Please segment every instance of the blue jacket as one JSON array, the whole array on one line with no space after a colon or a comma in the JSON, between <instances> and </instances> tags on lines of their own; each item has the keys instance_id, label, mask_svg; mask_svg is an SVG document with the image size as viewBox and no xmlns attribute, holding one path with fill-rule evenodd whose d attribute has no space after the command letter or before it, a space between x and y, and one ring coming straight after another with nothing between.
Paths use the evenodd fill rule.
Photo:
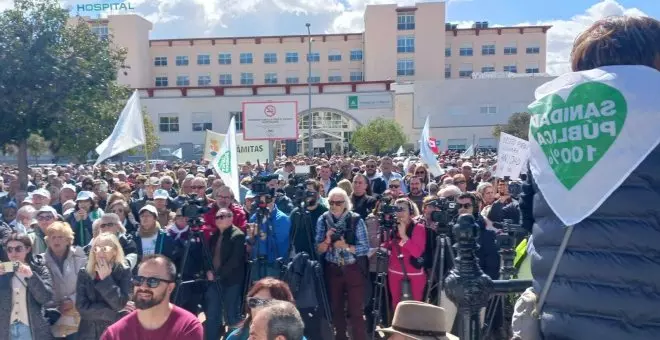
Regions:
<instances>
[{"instance_id":1,"label":"blue jacket","mask_svg":"<svg viewBox=\"0 0 660 340\"><path fill-rule=\"evenodd\" d=\"M660 147L657 147L631 174L592 215L576 225L558 267L543 308L541 327L545 340L564 339L596 340L605 339L624 339L637 340L660 339L660 258ZM535 291L540 292L545 284L564 233L563 224L552 211L539 191L530 174L524 187L521 208L525 227L533 226L533 238L528 250L531 257Z\"/></svg>"},{"instance_id":2,"label":"blue jacket","mask_svg":"<svg viewBox=\"0 0 660 340\"><path fill-rule=\"evenodd\" d=\"M277 258L288 258L289 254L289 237L291 226L290 217L276 208L278 207L274 205L273 210L270 215L267 223L259 225L259 235L255 235L256 240L252 240L248 236L247 241L252 245L251 258L256 259L257 255L266 257L268 263L275 263ZM257 223L256 218L256 213L250 217L250 223ZM261 235L265 236L265 239L261 239Z\"/></svg>"}]
</instances>

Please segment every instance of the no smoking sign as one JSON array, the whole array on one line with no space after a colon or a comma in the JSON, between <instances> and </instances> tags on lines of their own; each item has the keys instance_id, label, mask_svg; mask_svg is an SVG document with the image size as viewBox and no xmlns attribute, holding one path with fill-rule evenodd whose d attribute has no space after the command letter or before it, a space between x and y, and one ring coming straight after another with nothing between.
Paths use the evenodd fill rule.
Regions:
<instances>
[{"instance_id":1,"label":"no smoking sign","mask_svg":"<svg viewBox=\"0 0 660 340\"><path fill-rule=\"evenodd\" d=\"M276 107L273 105L267 105L264 109L264 114L268 117L272 117L276 115Z\"/></svg>"}]
</instances>

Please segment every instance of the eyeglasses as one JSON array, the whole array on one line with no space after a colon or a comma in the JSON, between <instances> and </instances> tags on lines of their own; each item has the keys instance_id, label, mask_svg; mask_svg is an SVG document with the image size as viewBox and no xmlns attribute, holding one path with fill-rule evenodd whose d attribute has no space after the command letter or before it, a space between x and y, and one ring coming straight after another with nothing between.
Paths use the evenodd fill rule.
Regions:
<instances>
[{"instance_id":1,"label":"eyeglasses","mask_svg":"<svg viewBox=\"0 0 660 340\"><path fill-rule=\"evenodd\" d=\"M217 215L215 219L217 220L228 219L233 217L232 215L228 214L219 214L221 215Z\"/></svg>"},{"instance_id":2,"label":"eyeglasses","mask_svg":"<svg viewBox=\"0 0 660 340\"><path fill-rule=\"evenodd\" d=\"M191 186L191 188L197 190L201 189L205 189L207 187L203 186Z\"/></svg>"},{"instance_id":3,"label":"eyeglasses","mask_svg":"<svg viewBox=\"0 0 660 340\"><path fill-rule=\"evenodd\" d=\"M102 229L111 227L115 226L115 223L103 223L105 224L101 224L100 227L101 229L102 227Z\"/></svg>"},{"instance_id":4,"label":"eyeglasses","mask_svg":"<svg viewBox=\"0 0 660 340\"><path fill-rule=\"evenodd\" d=\"M401 185L391 184L393 185L389 185L389 188L399 188L400 186Z\"/></svg>"},{"instance_id":5,"label":"eyeglasses","mask_svg":"<svg viewBox=\"0 0 660 340\"><path fill-rule=\"evenodd\" d=\"M336 206L340 206L344 205L345 201L341 200L343 201L329 201L329 204L332 205Z\"/></svg>"},{"instance_id":6,"label":"eyeglasses","mask_svg":"<svg viewBox=\"0 0 660 340\"><path fill-rule=\"evenodd\" d=\"M18 245L20 246L12 247L7 246L6 249L7 253L11 253L15 252L19 253L24 251L26 247Z\"/></svg>"},{"instance_id":7,"label":"eyeglasses","mask_svg":"<svg viewBox=\"0 0 660 340\"><path fill-rule=\"evenodd\" d=\"M459 208L461 208L465 209L472 208L472 203L467 203L463 204L459 203L457 204Z\"/></svg>"},{"instance_id":8,"label":"eyeglasses","mask_svg":"<svg viewBox=\"0 0 660 340\"><path fill-rule=\"evenodd\" d=\"M414 173L417 175L424 175L427 173L424 171L418 171Z\"/></svg>"},{"instance_id":9,"label":"eyeglasses","mask_svg":"<svg viewBox=\"0 0 660 340\"><path fill-rule=\"evenodd\" d=\"M175 281L163 279L155 277L134 276L132 279L132 284L137 287L144 285L146 281L146 283L147 287L153 289L158 287L161 283L162 282L168 283L172 283Z\"/></svg>"},{"instance_id":10,"label":"eyeglasses","mask_svg":"<svg viewBox=\"0 0 660 340\"><path fill-rule=\"evenodd\" d=\"M113 250L113 247L111 246L95 246L94 248L94 252L97 253L98 253L102 252L107 253Z\"/></svg>"},{"instance_id":11,"label":"eyeglasses","mask_svg":"<svg viewBox=\"0 0 660 340\"><path fill-rule=\"evenodd\" d=\"M274 299L263 299L255 297L248 297L247 300L248 306L250 309L254 309L254 308L266 305L268 303Z\"/></svg>"},{"instance_id":12,"label":"eyeglasses","mask_svg":"<svg viewBox=\"0 0 660 340\"><path fill-rule=\"evenodd\" d=\"M374 165L367 165L364 167L369 168L376 168L376 166Z\"/></svg>"},{"instance_id":13,"label":"eyeglasses","mask_svg":"<svg viewBox=\"0 0 660 340\"><path fill-rule=\"evenodd\" d=\"M51 215L40 215L42 216L38 216L37 219L39 221L49 221L54 219L55 218Z\"/></svg>"}]
</instances>

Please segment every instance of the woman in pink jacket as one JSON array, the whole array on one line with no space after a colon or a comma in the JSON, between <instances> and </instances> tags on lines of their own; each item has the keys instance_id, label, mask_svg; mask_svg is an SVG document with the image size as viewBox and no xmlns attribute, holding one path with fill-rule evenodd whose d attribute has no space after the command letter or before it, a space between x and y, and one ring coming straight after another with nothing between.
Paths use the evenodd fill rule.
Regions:
<instances>
[{"instance_id":1,"label":"woman in pink jacket","mask_svg":"<svg viewBox=\"0 0 660 340\"><path fill-rule=\"evenodd\" d=\"M390 251L388 277L390 291L392 298L392 308L395 309L402 297L402 293L403 283L406 275L410 283L410 292L412 295L407 299L422 301L426 280L426 275L423 269L422 256L424 252L426 243L426 233L423 225L414 223L413 218L420 214L417 207L409 198L399 198L395 202L398 211L397 213L398 225L383 245ZM402 258L398 255L403 254Z\"/></svg>"}]
</instances>

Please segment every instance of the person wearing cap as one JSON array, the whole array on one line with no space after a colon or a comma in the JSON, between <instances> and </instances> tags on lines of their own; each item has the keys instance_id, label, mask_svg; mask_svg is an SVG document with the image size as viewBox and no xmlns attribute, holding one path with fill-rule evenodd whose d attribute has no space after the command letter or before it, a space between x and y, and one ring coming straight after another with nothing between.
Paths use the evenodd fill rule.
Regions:
<instances>
[{"instance_id":1,"label":"person wearing cap","mask_svg":"<svg viewBox=\"0 0 660 340\"><path fill-rule=\"evenodd\" d=\"M60 218L55 209L49 206L44 206L36 212L37 228L33 228L27 232L32 241L32 251L34 255L41 254L47 250L47 245L45 241L46 231L49 226Z\"/></svg>"},{"instance_id":2,"label":"person wearing cap","mask_svg":"<svg viewBox=\"0 0 660 340\"><path fill-rule=\"evenodd\" d=\"M158 220L161 226L165 227L169 225L174 218L174 213L168 209L168 204L170 197L168 191L162 189L158 189L154 191L153 198L153 204L156 208L158 212Z\"/></svg>"},{"instance_id":3,"label":"person wearing cap","mask_svg":"<svg viewBox=\"0 0 660 340\"><path fill-rule=\"evenodd\" d=\"M98 208L94 198L94 194L89 191L81 191L76 198L76 204L73 211L68 217L67 221L75 232L74 245L84 247L91 241L93 232L92 225L94 221L103 215L103 211Z\"/></svg>"},{"instance_id":4,"label":"person wearing cap","mask_svg":"<svg viewBox=\"0 0 660 340\"><path fill-rule=\"evenodd\" d=\"M161 189L166 190L168 193L169 197L173 198L177 196L178 195L176 190L174 187L174 181L172 177L168 175L161 177L160 185Z\"/></svg>"},{"instance_id":5,"label":"person wearing cap","mask_svg":"<svg viewBox=\"0 0 660 340\"><path fill-rule=\"evenodd\" d=\"M473 176L473 170L472 172L473 167L472 163L468 162L464 162L461 167L461 172L465 178L466 180L466 184L467 190L465 191L469 191L471 192L476 190L476 187L477 183L475 183Z\"/></svg>"},{"instance_id":6,"label":"person wearing cap","mask_svg":"<svg viewBox=\"0 0 660 340\"><path fill-rule=\"evenodd\" d=\"M95 180L94 182L93 191L95 195L95 199L99 208L104 210L107 205L108 189L108 182L104 180Z\"/></svg>"},{"instance_id":7,"label":"person wearing cap","mask_svg":"<svg viewBox=\"0 0 660 340\"><path fill-rule=\"evenodd\" d=\"M64 211L62 207L63 203L69 200L75 200L76 196L76 187L68 183L63 185L59 192L59 202L52 205L59 214L64 214L65 210Z\"/></svg>"},{"instance_id":8,"label":"person wearing cap","mask_svg":"<svg viewBox=\"0 0 660 340\"><path fill-rule=\"evenodd\" d=\"M16 219L18 207L17 206L14 202L10 202L8 203L2 207L2 214L0 220L0 222L7 223L5 224L10 225L14 224Z\"/></svg>"},{"instance_id":9,"label":"person wearing cap","mask_svg":"<svg viewBox=\"0 0 660 340\"><path fill-rule=\"evenodd\" d=\"M140 221L139 228L134 240L137 246L138 260L138 264L144 256L156 254L161 254L166 256L176 263L178 263L178 259L174 257L177 249L173 238L164 231L158 221L158 211L153 205L147 204L139 210Z\"/></svg>"},{"instance_id":10,"label":"person wearing cap","mask_svg":"<svg viewBox=\"0 0 660 340\"><path fill-rule=\"evenodd\" d=\"M48 206L50 203L51 196L49 191L43 188L40 188L32 192L32 205L38 210L42 208L44 206Z\"/></svg>"},{"instance_id":11,"label":"person wearing cap","mask_svg":"<svg viewBox=\"0 0 660 340\"><path fill-rule=\"evenodd\" d=\"M143 196L135 201L135 198L130 205L136 221L140 222L140 212L143 207L147 205L147 202L153 202L155 199L154 195L155 191L160 188L160 179L156 177L151 177L147 182L144 188ZM168 194L167 207L170 211L176 210L177 206L170 200Z\"/></svg>"},{"instance_id":12,"label":"person wearing cap","mask_svg":"<svg viewBox=\"0 0 660 340\"><path fill-rule=\"evenodd\" d=\"M459 338L449 333L451 326L444 323L445 317L445 312L443 308L430 304L414 301L402 301L397 306L395 310L391 326L387 328L376 328L377 332L381 332L386 334L389 340L458 340Z\"/></svg>"}]
</instances>

